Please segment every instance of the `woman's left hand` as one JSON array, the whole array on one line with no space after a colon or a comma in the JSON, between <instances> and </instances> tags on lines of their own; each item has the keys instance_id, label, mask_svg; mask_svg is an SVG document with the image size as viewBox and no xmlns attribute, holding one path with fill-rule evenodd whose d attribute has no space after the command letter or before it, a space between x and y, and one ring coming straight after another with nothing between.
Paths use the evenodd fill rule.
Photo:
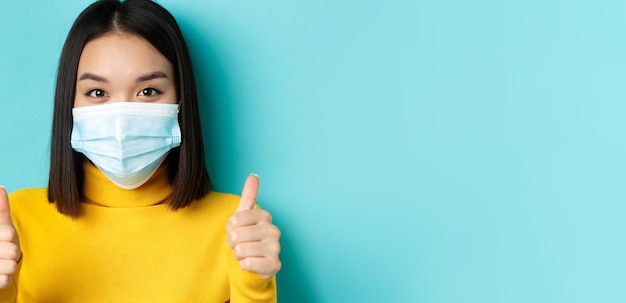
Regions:
<instances>
[{"instance_id":1,"label":"woman's left hand","mask_svg":"<svg viewBox=\"0 0 626 303\"><path fill-rule=\"evenodd\" d=\"M281 263L279 256L281 248L279 240L281 234L279 228L272 223L272 218L268 211L254 208L258 194L259 182L258 176L254 175L250 175L247 180L242 193L240 203L235 213L230 218L226 227L227 237L227 241L234 253L235 258L239 261L239 265L241 269L254 272L265 278L269 278L275 275L281 269Z\"/></svg>"}]
</instances>

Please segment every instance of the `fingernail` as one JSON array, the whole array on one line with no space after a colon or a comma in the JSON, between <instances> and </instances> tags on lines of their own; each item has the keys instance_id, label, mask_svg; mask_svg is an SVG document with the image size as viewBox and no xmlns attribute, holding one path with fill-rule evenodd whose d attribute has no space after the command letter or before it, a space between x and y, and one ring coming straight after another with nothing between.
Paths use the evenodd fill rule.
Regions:
<instances>
[{"instance_id":1,"label":"fingernail","mask_svg":"<svg viewBox=\"0 0 626 303\"><path fill-rule=\"evenodd\" d=\"M0 188L6 189L7 188L3 185L0 185Z\"/></svg>"},{"instance_id":2,"label":"fingernail","mask_svg":"<svg viewBox=\"0 0 626 303\"><path fill-rule=\"evenodd\" d=\"M259 175L255 173L250 173L250 175L252 175L258 178L259 178Z\"/></svg>"}]
</instances>

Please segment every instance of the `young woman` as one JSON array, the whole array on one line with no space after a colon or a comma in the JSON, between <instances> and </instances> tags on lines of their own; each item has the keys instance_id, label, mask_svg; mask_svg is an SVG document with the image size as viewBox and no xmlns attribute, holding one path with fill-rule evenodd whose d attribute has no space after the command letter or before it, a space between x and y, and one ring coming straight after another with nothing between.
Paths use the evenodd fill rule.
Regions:
<instances>
[{"instance_id":1,"label":"young woman","mask_svg":"<svg viewBox=\"0 0 626 303\"><path fill-rule=\"evenodd\" d=\"M174 18L163 8L149 0L102 0L91 5L80 14L69 33L62 52L58 71L54 110L49 188L19 190L8 197L3 187L0 191L0 302L276 302L275 275L280 268L280 231L272 223L270 214L254 206L258 189L258 178L252 174L247 180L241 197L211 191L211 184L205 166L203 146L199 120L195 82L188 50Z\"/></svg>"}]
</instances>

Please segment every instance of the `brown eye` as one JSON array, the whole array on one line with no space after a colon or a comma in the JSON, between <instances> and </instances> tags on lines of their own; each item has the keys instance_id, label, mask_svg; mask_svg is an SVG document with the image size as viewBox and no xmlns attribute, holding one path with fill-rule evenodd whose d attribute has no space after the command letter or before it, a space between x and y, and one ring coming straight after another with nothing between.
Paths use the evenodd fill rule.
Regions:
<instances>
[{"instance_id":1,"label":"brown eye","mask_svg":"<svg viewBox=\"0 0 626 303\"><path fill-rule=\"evenodd\" d=\"M161 93L161 92L153 88L146 88L140 91L139 96L145 96L149 97L151 96L160 95Z\"/></svg>"},{"instance_id":2,"label":"brown eye","mask_svg":"<svg viewBox=\"0 0 626 303\"><path fill-rule=\"evenodd\" d=\"M107 94L105 91L98 89L94 89L89 91L86 93L87 96L95 98L102 98L107 96Z\"/></svg>"}]
</instances>

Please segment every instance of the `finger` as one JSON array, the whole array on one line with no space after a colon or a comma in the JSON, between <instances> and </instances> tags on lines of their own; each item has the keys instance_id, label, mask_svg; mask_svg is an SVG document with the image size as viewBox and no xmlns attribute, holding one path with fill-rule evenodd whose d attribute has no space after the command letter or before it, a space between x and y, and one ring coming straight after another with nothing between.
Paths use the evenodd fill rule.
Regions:
<instances>
[{"instance_id":1,"label":"finger","mask_svg":"<svg viewBox=\"0 0 626 303\"><path fill-rule=\"evenodd\" d=\"M3 186L0 186L0 224L11 224L12 226L12 221L10 216L10 212L8 196L6 190Z\"/></svg>"},{"instance_id":2,"label":"finger","mask_svg":"<svg viewBox=\"0 0 626 303\"><path fill-rule=\"evenodd\" d=\"M15 243L11 242L0 242L0 259L11 260L17 260L19 255L19 251L18 247Z\"/></svg>"},{"instance_id":3,"label":"finger","mask_svg":"<svg viewBox=\"0 0 626 303\"><path fill-rule=\"evenodd\" d=\"M275 240L277 241L280 237L280 233L279 229L275 226L271 224L260 224L262 225L247 226L234 229L231 233L228 234L228 240L232 247L241 243L268 240Z\"/></svg>"},{"instance_id":4,"label":"finger","mask_svg":"<svg viewBox=\"0 0 626 303\"><path fill-rule=\"evenodd\" d=\"M12 280L12 276L10 275L4 275L0 274L0 289L3 289L7 287L11 284Z\"/></svg>"},{"instance_id":5,"label":"finger","mask_svg":"<svg viewBox=\"0 0 626 303\"><path fill-rule=\"evenodd\" d=\"M269 278L275 275L280 269L282 265L279 259L274 259L262 258L256 257L246 258L239 261L239 265L241 269L249 271L255 272L259 275L265 278Z\"/></svg>"},{"instance_id":6,"label":"finger","mask_svg":"<svg viewBox=\"0 0 626 303\"><path fill-rule=\"evenodd\" d=\"M255 226L260 225L264 223L269 223L266 225L271 225L272 220L271 216L267 211L260 209L254 209L252 210L237 212L231 216L226 225L226 239L231 249L234 245L231 239L233 236L233 232L238 229L245 226ZM1 234L1 225L0 227L0 236ZM240 232L234 233L236 234Z\"/></svg>"},{"instance_id":7,"label":"finger","mask_svg":"<svg viewBox=\"0 0 626 303\"><path fill-rule=\"evenodd\" d=\"M14 241L16 238L17 234L13 226L11 225L4 224L0 224L0 241L8 241L6 242Z\"/></svg>"},{"instance_id":8,"label":"finger","mask_svg":"<svg viewBox=\"0 0 626 303\"><path fill-rule=\"evenodd\" d=\"M267 211L260 209L252 209L254 210L242 211L238 212L232 215L229 220L228 224L231 228L235 228L243 226L255 225L264 222L271 223L272 219L271 215Z\"/></svg>"},{"instance_id":9,"label":"finger","mask_svg":"<svg viewBox=\"0 0 626 303\"><path fill-rule=\"evenodd\" d=\"M13 260L0 260L0 274L5 275L11 275L15 273L17 263Z\"/></svg>"},{"instance_id":10,"label":"finger","mask_svg":"<svg viewBox=\"0 0 626 303\"><path fill-rule=\"evenodd\" d=\"M247 210L251 210L255 205L258 193L259 185L259 180L258 175L254 174L250 174L247 179L243 189L239 205L238 204L237 212Z\"/></svg>"},{"instance_id":11,"label":"finger","mask_svg":"<svg viewBox=\"0 0 626 303\"><path fill-rule=\"evenodd\" d=\"M252 257L263 257L273 259L277 259L280 252L280 246L277 242L271 241L263 241L261 242L248 242L239 244L234 247L233 252L236 259L239 260Z\"/></svg>"}]
</instances>

